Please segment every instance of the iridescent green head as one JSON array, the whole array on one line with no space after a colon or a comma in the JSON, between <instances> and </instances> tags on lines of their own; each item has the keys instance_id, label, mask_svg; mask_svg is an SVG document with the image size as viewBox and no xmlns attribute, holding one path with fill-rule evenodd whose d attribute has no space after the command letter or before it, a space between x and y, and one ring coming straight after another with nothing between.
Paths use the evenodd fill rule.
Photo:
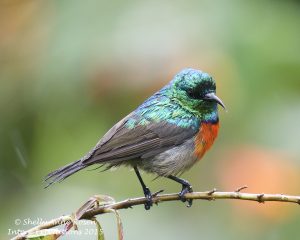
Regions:
<instances>
[{"instance_id":1,"label":"iridescent green head","mask_svg":"<svg viewBox=\"0 0 300 240\"><path fill-rule=\"evenodd\" d=\"M189 111L198 113L201 115L210 114L217 111L217 104L219 104L224 108L226 107L221 100L216 95L216 84L214 80L210 75L199 70L191 69L184 69L175 76L168 86L169 92L171 95L170 97L177 102L183 107L189 110Z\"/></svg>"}]
</instances>

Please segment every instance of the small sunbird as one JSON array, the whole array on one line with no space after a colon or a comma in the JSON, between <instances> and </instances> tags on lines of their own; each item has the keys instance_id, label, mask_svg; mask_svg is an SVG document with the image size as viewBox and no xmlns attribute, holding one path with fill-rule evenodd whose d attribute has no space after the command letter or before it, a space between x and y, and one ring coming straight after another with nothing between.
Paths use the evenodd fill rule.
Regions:
<instances>
[{"instance_id":1,"label":"small sunbird","mask_svg":"<svg viewBox=\"0 0 300 240\"><path fill-rule=\"evenodd\" d=\"M193 191L189 182L176 176L192 167L196 162L202 158L205 153L212 145L218 134L219 127L218 104L225 108L225 106L221 99L216 96L216 84L213 78L208 74L199 70L189 68L181 71L164 87L149 98L137 108L113 126L99 141L96 145L86 156L59 169L48 174L45 179L49 186L55 182L59 182L82 169L94 165L101 167L104 166L105 170L123 165L128 166L133 168L143 189L144 194L147 200L145 204L145 209L149 210L153 204L153 195L149 189L145 184L140 174L139 169L155 174L160 177L166 177L179 183L183 186L179 194L180 199L184 202L186 193ZM192 200L188 200L188 206L192 206Z\"/></svg>"}]
</instances>

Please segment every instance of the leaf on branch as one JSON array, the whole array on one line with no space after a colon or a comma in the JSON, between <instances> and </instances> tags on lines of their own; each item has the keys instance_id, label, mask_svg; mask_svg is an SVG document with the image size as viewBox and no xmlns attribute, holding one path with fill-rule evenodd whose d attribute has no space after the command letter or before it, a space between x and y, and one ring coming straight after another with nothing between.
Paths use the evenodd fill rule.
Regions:
<instances>
[{"instance_id":1,"label":"leaf on branch","mask_svg":"<svg viewBox=\"0 0 300 240\"><path fill-rule=\"evenodd\" d=\"M95 198L97 199L100 206L110 204L112 204L116 202L115 199L110 196L106 195L94 195L94 199Z\"/></svg>"},{"instance_id":2,"label":"leaf on branch","mask_svg":"<svg viewBox=\"0 0 300 240\"><path fill-rule=\"evenodd\" d=\"M94 195L94 196L89 198L89 200L82 205L76 212L75 215L75 219L78 220L88 211L92 209L94 209L100 206L110 204L115 203L115 201L112 197L105 195Z\"/></svg>"},{"instance_id":3,"label":"leaf on branch","mask_svg":"<svg viewBox=\"0 0 300 240\"><path fill-rule=\"evenodd\" d=\"M83 204L75 213L75 219L78 220L83 216L85 212L96 207L97 207L98 203L97 204L97 199L96 199L93 197L91 197L88 201Z\"/></svg>"},{"instance_id":4,"label":"leaf on branch","mask_svg":"<svg viewBox=\"0 0 300 240\"><path fill-rule=\"evenodd\" d=\"M123 240L123 226L120 215L118 211L114 209L108 209L105 211L110 212L111 212L115 214L117 222L118 232L118 240Z\"/></svg>"},{"instance_id":5,"label":"leaf on branch","mask_svg":"<svg viewBox=\"0 0 300 240\"><path fill-rule=\"evenodd\" d=\"M111 197L107 195L94 195L93 197L89 198L89 200L84 203L73 215L74 215L74 220L75 222L81 219L82 216L88 211L97 208L97 207L115 203L115 200ZM92 219L96 224L98 236L98 240L103 240L105 239L103 230L100 224L95 218ZM122 225L119 214L115 213L117 217L118 225L118 230L119 240L123 240L123 236ZM73 223L75 227L77 225Z\"/></svg>"},{"instance_id":6,"label":"leaf on branch","mask_svg":"<svg viewBox=\"0 0 300 240\"><path fill-rule=\"evenodd\" d=\"M62 234L62 232L60 230L56 229L44 229L46 230L41 230L34 233L26 236L25 239L36 240L55 240L59 238Z\"/></svg>"},{"instance_id":7,"label":"leaf on branch","mask_svg":"<svg viewBox=\"0 0 300 240\"><path fill-rule=\"evenodd\" d=\"M102 228L99 222L100 221L97 221L96 217L93 221L95 222L97 228L97 232L98 240L105 240L104 233Z\"/></svg>"}]
</instances>

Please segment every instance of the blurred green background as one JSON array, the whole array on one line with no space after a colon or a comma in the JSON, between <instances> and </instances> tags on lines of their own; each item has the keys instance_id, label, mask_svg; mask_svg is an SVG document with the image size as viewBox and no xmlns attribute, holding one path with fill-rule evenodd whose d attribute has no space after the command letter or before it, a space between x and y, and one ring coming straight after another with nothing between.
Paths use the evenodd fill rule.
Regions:
<instances>
[{"instance_id":1,"label":"blurred green background","mask_svg":"<svg viewBox=\"0 0 300 240\"><path fill-rule=\"evenodd\" d=\"M145 99L169 81L182 68L193 67L210 73L217 81L218 93L229 109L228 113L220 112L221 126L218 141L201 162L182 176L191 182L195 190L209 190L215 187L221 190L233 190L247 184L250 192L300 194L300 143L300 6L299 1L241 1L235 0L219 1L116 1L76 0L70 1L0 0L0 201L1 205L0 226L0 239L7 239L13 230L32 227L31 221L47 220L74 211L93 194L108 194L117 200L143 195L134 173L124 167L114 172L83 171L48 189L43 189L43 177L51 171L83 156L114 123L131 111ZM298 206L289 204L263 204L222 200L213 202L196 201L190 210L179 202L162 203L146 213L141 205L121 212L124 228L125 239L262 239L266 240L295 239L299 236L300 211ZM179 185L164 179L152 181L154 176L142 174L152 191L163 189L167 192L179 191ZM116 239L117 235L115 220L112 214L98 217L103 226L107 239ZM81 226L82 234L70 235L64 239L97 239L91 232L85 232L87 228L94 229L93 225ZM21 224L15 223L16 219L22 219Z\"/></svg>"}]
</instances>

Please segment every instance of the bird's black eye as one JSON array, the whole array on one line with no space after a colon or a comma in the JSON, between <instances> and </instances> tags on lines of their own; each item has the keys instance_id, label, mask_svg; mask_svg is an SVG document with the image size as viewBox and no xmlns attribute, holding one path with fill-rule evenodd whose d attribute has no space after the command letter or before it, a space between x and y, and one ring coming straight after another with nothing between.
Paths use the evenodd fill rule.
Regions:
<instances>
[{"instance_id":1,"label":"bird's black eye","mask_svg":"<svg viewBox=\"0 0 300 240\"><path fill-rule=\"evenodd\" d=\"M195 88L197 89L191 89L187 90L187 93L190 98L195 99L201 99L203 98L203 94L200 94L202 93L198 90L200 89Z\"/></svg>"},{"instance_id":2,"label":"bird's black eye","mask_svg":"<svg viewBox=\"0 0 300 240\"><path fill-rule=\"evenodd\" d=\"M215 90L215 84L213 82L209 81L203 81L196 86L186 89L187 94L190 98L195 99L196 99L200 100L204 98L205 94L207 94L209 92L214 92Z\"/></svg>"}]
</instances>

